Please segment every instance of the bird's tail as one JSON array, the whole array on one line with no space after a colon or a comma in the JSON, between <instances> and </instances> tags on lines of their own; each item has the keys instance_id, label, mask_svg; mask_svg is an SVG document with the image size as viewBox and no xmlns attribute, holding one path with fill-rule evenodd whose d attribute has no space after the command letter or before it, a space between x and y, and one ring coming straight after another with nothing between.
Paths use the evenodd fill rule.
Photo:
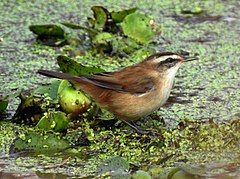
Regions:
<instances>
[{"instance_id":1,"label":"bird's tail","mask_svg":"<svg viewBox=\"0 0 240 179\"><path fill-rule=\"evenodd\" d=\"M38 70L37 73L38 73L45 76L55 78L70 80L73 76L73 75L63 73L59 72L52 71L48 70Z\"/></svg>"},{"instance_id":2,"label":"bird's tail","mask_svg":"<svg viewBox=\"0 0 240 179\"><path fill-rule=\"evenodd\" d=\"M80 83L84 80L83 79L77 76L69 74L58 72L47 70L38 70L37 73L38 73L45 76L49 77L62 79L67 80L73 83Z\"/></svg>"},{"instance_id":3,"label":"bird's tail","mask_svg":"<svg viewBox=\"0 0 240 179\"><path fill-rule=\"evenodd\" d=\"M83 76L79 76L58 72L47 70L38 70L37 73L38 73L45 76L50 77L62 79L67 80L74 84L74 85L78 86L87 94L91 97L95 99L96 102L98 102L97 99L99 98L99 94L100 94L103 92L104 88L101 88L97 86L90 80L89 80Z\"/></svg>"}]
</instances>

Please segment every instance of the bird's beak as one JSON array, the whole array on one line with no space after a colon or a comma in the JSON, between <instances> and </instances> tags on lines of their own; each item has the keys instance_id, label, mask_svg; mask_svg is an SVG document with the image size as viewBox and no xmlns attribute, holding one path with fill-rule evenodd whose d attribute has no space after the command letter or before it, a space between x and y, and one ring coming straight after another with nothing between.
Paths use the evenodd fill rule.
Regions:
<instances>
[{"instance_id":1,"label":"bird's beak","mask_svg":"<svg viewBox=\"0 0 240 179\"><path fill-rule=\"evenodd\" d=\"M183 62L187 62L197 60L199 59L196 57L184 57L184 58Z\"/></svg>"}]
</instances>

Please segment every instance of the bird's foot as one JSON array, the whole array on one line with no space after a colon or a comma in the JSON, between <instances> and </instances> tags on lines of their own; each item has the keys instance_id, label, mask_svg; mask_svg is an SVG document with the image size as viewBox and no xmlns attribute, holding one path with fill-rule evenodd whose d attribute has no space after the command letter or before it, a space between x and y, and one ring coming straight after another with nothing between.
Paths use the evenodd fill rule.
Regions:
<instances>
[{"instance_id":1,"label":"bird's foot","mask_svg":"<svg viewBox=\"0 0 240 179\"><path fill-rule=\"evenodd\" d=\"M144 135L145 133L145 135L147 134L150 135L148 134L153 135L160 134L155 132L157 131L150 130L142 129L137 126L136 125L134 122L129 122L125 120L123 120L121 119L122 122L126 124L133 129L139 134Z\"/></svg>"}]
</instances>

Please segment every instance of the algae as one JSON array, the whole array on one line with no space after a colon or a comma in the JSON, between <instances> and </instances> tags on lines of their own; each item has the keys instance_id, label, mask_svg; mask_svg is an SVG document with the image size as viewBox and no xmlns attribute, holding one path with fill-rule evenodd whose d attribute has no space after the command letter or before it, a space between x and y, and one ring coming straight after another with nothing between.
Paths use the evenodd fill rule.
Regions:
<instances>
[{"instance_id":1,"label":"algae","mask_svg":"<svg viewBox=\"0 0 240 179\"><path fill-rule=\"evenodd\" d=\"M175 51L184 50L199 54L199 61L186 64L179 72L175 81L175 85L169 102L152 116L137 122L139 126L155 129L160 135L154 136L140 136L122 124L115 126L100 125L94 126L95 122L86 120L81 123L81 127L75 126L69 131L79 132L79 135L65 136L74 144L79 143L83 145L62 153L30 155L13 158L7 156L11 144L16 136L15 132L23 133L26 127L6 122L1 122L1 162L12 171L30 173L30 167L39 176L60 173L64 176L73 177L93 177L101 161L117 155L127 158L130 163L132 169L148 171L153 167L166 173L167 168L175 166L175 162L182 161L193 166L197 164L206 164L212 161L223 161L235 163L232 168L232 174L239 172L239 103L240 99L239 84L239 56L238 52L240 48L239 37L239 3L233 0L227 1L218 0L208 1L190 1L186 3L180 1L155 1L151 3L143 1L110 2L98 0L98 4L103 4L106 8L118 11L136 6L153 17L161 28L161 35L154 39L162 43L152 48L157 51ZM58 50L53 47L44 47L34 42L34 35L28 31L28 25L43 23L71 22L77 24L83 24L86 17L92 15L88 8L97 3L92 1L84 3L64 0L56 3L37 1L33 2L21 1L7 1L0 2L1 14L0 18L2 23L1 29L0 56L1 67L0 72L2 77L0 95L11 97L6 111L12 115L20 101L14 97L22 90L35 89L39 84L48 83L50 80L34 74L39 68L56 69L56 57L65 53L63 49ZM81 63L87 66L97 66L109 71L133 64L142 59L132 57L120 59L98 55L85 54L75 58ZM188 9L192 12L203 12L198 14L181 14ZM183 165L178 170L186 169ZM64 162L69 155L70 159Z\"/></svg>"}]
</instances>

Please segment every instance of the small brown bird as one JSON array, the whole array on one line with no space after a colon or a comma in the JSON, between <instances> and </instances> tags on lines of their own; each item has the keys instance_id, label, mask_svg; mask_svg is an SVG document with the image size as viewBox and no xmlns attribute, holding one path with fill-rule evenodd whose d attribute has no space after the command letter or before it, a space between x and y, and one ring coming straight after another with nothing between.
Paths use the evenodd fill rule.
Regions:
<instances>
[{"instance_id":1,"label":"small brown bird","mask_svg":"<svg viewBox=\"0 0 240 179\"><path fill-rule=\"evenodd\" d=\"M172 52L156 53L148 57L141 62L135 65L127 67L115 72L97 73L99 74L77 76L46 70L39 70L38 73L50 77L65 79L78 86L87 94L94 99L97 104L102 108L106 109L122 120L129 121L135 120L150 114L155 110L162 106L167 100L170 94L170 93L176 73L180 66L185 62L195 60L195 57L187 58Z\"/></svg>"}]
</instances>

